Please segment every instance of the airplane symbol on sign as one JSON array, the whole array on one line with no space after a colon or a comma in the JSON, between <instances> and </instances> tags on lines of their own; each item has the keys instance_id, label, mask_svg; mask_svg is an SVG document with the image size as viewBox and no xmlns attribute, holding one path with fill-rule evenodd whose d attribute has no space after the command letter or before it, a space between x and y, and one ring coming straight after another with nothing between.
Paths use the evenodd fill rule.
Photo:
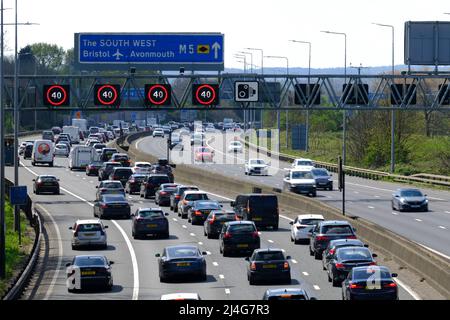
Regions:
<instances>
[{"instance_id":1,"label":"airplane symbol on sign","mask_svg":"<svg viewBox=\"0 0 450 320\"><path fill-rule=\"evenodd\" d=\"M115 55L116 59L116 60L120 60L120 57L124 55L120 53L119 49L117 49L116 54L115 52L112 56L114 57Z\"/></svg>"}]
</instances>

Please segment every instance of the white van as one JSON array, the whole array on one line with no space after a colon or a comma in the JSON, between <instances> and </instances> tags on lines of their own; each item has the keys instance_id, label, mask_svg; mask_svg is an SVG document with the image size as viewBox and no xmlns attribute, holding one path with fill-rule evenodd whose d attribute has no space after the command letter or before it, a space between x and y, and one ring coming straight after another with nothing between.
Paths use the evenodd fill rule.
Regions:
<instances>
[{"instance_id":1,"label":"white van","mask_svg":"<svg viewBox=\"0 0 450 320\"><path fill-rule=\"evenodd\" d=\"M50 140L35 140L34 142L31 162L33 166L34 166L39 163L45 163L52 167L54 162L54 146L52 141Z\"/></svg>"},{"instance_id":2,"label":"white van","mask_svg":"<svg viewBox=\"0 0 450 320\"><path fill-rule=\"evenodd\" d=\"M96 153L94 148L89 146L85 146L79 145L78 146L74 146L70 152L69 157L69 166L70 170L77 169L84 169L92 162L96 160Z\"/></svg>"},{"instance_id":3,"label":"white van","mask_svg":"<svg viewBox=\"0 0 450 320\"><path fill-rule=\"evenodd\" d=\"M63 133L69 134L71 141L72 144L76 144L80 143L80 129L79 127L71 126L63 126Z\"/></svg>"}]
</instances>

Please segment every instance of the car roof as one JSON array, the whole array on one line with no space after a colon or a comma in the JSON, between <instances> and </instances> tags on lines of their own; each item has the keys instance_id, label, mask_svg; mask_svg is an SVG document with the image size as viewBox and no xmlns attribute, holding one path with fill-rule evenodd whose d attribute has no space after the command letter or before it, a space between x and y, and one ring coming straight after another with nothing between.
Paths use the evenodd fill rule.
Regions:
<instances>
[{"instance_id":1,"label":"car roof","mask_svg":"<svg viewBox=\"0 0 450 320\"><path fill-rule=\"evenodd\" d=\"M44 175L38 175L38 177L51 177L56 178L56 176L52 175L42 174Z\"/></svg>"},{"instance_id":2,"label":"car roof","mask_svg":"<svg viewBox=\"0 0 450 320\"><path fill-rule=\"evenodd\" d=\"M232 225L237 225L244 224L251 225L255 225L253 221L246 221L241 220L237 221L233 221L226 223L231 226Z\"/></svg>"},{"instance_id":3,"label":"car roof","mask_svg":"<svg viewBox=\"0 0 450 320\"><path fill-rule=\"evenodd\" d=\"M340 247L336 249L336 253L338 253L338 251L351 250L359 250L364 249L362 250L370 251L370 249L366 247L362 246L343 246L345 247Z\"/></svg>"},{"instance_id":4,"label":"car roof","mask_svg":"<svg viewBox=\"0 0 450 320\"><path fill-rule=\"evenodd\" d=\"M417 188L400 188L396 190L400 192L405 191L420 191L421 193L421 190Z\"/></svg>"},{"instance_id":5,"label":"car roof","mask_svg":"<svg viewBox=\"0 0 450 320\"><path fill-rule=\"evenodd\" d=\"M255 249L254 251L255 253L266 252L280 252L284 253L282 249L278 248L261 248L259 249Z\"/></svg>"},{"instance_id":6,"label":"car roof","mask_svg":"<svg viewBox=\"0 0 450 320\"><path fill-rule=\"evenodd\" d=\"M179 248L192 248L199 249L198 246L194 245L185 244L181 244L179 245L174 245L165 247L166 250L170 249Z\"/></svg>"},{"instance_id":7,"label":"car roof","mask_svg":"<svg viewBox=\"0 0 450 320\"><path fill-rule=\"evenodd\" d=\"M324 217L322 215L318 214L304 214L302 215L298 215L297 218L300 219L323 219L324 221Z\"/></svg>"},{"instance_id":8,"label":"car roof","mask_svg":"<svg viewBox=\"0 0 450 320\"><path fill-rule=\"evenodd\" d=\"M90 224L101 223L101 220L99 219L80 219L75 222L78 224Z\"/></svg>"},{"instance_id":9,"label":"car roof","mask_svg":"<svg viewBox=\"0 0 450 320\"><path fill-rule=\"evenodd\" d=\"M198 294L196 293L173 293L169 294L165 294L161 295L161 300L181 300L186 299L197 300L200 298Z\"/></svg>"},{"instance_id":10,"label":"car roof","mask_svg":"<svg viewBox=\"0 0 450 320\"><path fill-rule=\"evenodd\" d=\"M266 292L267 295L272 295L291 294L301 294L305 295L305 290L301 288L277 288L273 289L267 289Z\"/></svg>"},{"instance_id":11,"label":"car roof","mask_svg":"<svg viewBox=\"0 0 450 320\"><path fill-rule=\"evenodd\" d=\"M100 182L103 183L109 183L122 184L120 181L116 180L104 180Z\"/></svg>"},{"instance_id":12,"label":"car roof","mask_svg":"<svg viewBox=\"0 0 450 320\"><path fill-rule=\"evenodd\" d=\"M213 213L215 214L219 213L226 214L234 214L232 215L237 214L232 210L222 210L216 209L218 210L213 210L209 213Z\"/></svg>"},{"instance_id":13,"label":"car roof","mask_svg":"<svg viewBox=\"0 0 450 320\"><path fill-rule=\"evenodd\" d=\"M354 271L358 271L367 269L372 268L372 269L374 268L378 268L384 271L386 271L390 272L389 268L385 266L373 265L375 266L363 266L353 267L352 270Z\"/></svg>"},{"instance_id":14,"label":"car roof","mask_svg":"<svg viewBox=\"0 0 450 320\"><path fill-rule=\"evenodd\" d=\"M141 161L137 161L136 163L135 161L135 166L139 164L150 164L151 166L151 163L149 162Z\"/></svg>"},{"instance_id":15,"label":"car roof","mask_svg":"<svg viewBox=\"0 0 450 320\"><path fill-rule=\"evenodd\" d=\"M200 190L195 190L189 191L190 190L186 191L185 190L184 195L193 194L208 194L204 191Z\"/></svg>"},{"instance_id":16,"label":"car roof","mask_svg":"<svg viewBox=\"0 0 450 320\"><path fill-rule=\"evenodd\" d=\"M345 244L364 244L361 240L357 239L338 239L334 240L331 240L329 245L331 246Z\"/></svg>"},{"instance_id":17,"label":"car roof","mask_svg":"<svg viewBox=\"0 0 450 320\"><path fill-rule=\"evenodd\" d=\"M139 208L138 210L139 212L142 211L163 211L163 209L159 207L147 207L143 208Z\"/></svg>"},{"instance_id":18,"label":"car roof","mask_svg":"<svg viewBox=\"0 0 450 320\"><path fill-rule=\"evenodd\" d=\"M306 158L297 158L293 161L297 162L298 161L311 161L312 163L313 160Z\"/></svg>"},{"instance_id":19,"label":"car roof","mask_svg":"<svg viewBox=\"0 0 450 320\"><path fill-rule=\"evenodd\" d=\"M132 171L133 169L129 167L114 167L114 170L125 170Z\"/></svg>"},{"instance_id":20,"label":"car roof","mask_svg":"<svg viewBox=\"0 0 450 320\"><path fill-rule=\"evenodd\" d=\"M351 225L348 221L342 220L328 220L320 222L319 221L319 225L323 226L326 225L341 225L339 224Z\"/></svg>"}]
</instances>

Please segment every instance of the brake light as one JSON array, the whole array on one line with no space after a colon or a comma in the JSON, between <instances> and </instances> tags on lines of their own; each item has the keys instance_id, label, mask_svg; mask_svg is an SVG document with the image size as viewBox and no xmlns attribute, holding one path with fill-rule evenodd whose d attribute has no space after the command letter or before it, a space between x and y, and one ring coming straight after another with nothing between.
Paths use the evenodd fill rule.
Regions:
<instances>
[{"instance_id":1,"label":"brake light","mask_svg":"<svg viewBox=\"0 0 450 320\"><path fill-rule=\"evenodd\" d=\"M284 262L283 268L285 269L289 269L289 263L288 262Z\"/></svg>"},{"instance_id":2,"label":"brake light","mask_svg":"<svg viewBox=\"0 0 450 320\"><path fill-rule=\"evenodd\" d=\"M129 180L130 183L135 183L135 180Z\"/></svg>"},{"instance_id":3,"label":"brake light","mask_svg":"<svg viewBox=\"0 0 450 320\"><path fill-rule=\"evenodd\" d=\"M328 237L326 236L317 236L316 239L318 241L324 241L328 240Z\"/></svg>"},{"instance_id":4,"label":"brake light","mask_svg":"<svg viewBox=\"0 0 450 320\"><path fill-rule=\"evenodd\" d=\"M179 195L175 195L175 199L179 199L178 200L182 197Z\"/></svg>"},{"instance_id":5,"label":"brake light","mask_svg":"<svg viewBox=\"0 0 450 320\"><path fill-rule=\"evenodd\" d=\"M112 180L115 180L119 178L116 176L112 176Z\"/></svg>"},{"instance_id":6,"label":"brake light","mask_svg":"<svg viewBox=\"0 0 450 320\"><path fill-rule=\"evenodd\" d=\"M341 269L345 267L344 266L342 263L336 263L335 266L337 269Z\"/></svg>"},{"instance_id":7,"label":"brake light","mask_svg":"<svg viewBox=\"0 0 450 320\"><path fill-rule=\"evenodd\" d=\"M394 282L390 282L392 283L384 284L383 287L386 288L396 288L397 286L398 285Z\"/></svg>"},{"instance_id":8,"label":"brake light","mask_svg":"<svg viewBox=\"0 0 450 320\"><path fill-rule=\"evenodd\" d=\"M251 264L251 270L256 270L256 264L257 263L253 262Z\"/></svg>"},{"instance_id":9,"label":"brake light","mask_svg":"<svg viewBox=\"0 0 450 320\"><path fill-rule=\"evenodd\" d=\"M335 249L330 249L329 251L329 255L330 253L331 255L335 253Z\"/></svg>"},{"instance_id":10,"label":"brake light","mask_svg":"<svg viewBox=\"0 0 450 320\"><path fill-rule=\"evenodd\" d=\"M350 284L350 289L362 289L363 287L362 285L356 284Z\"/></svg>"},{"instance_id":11,"label":"brake light","mask_svg":"<svg viewBox=\"0 0 450 320\"><path fill-rule=\"evenodd\" d=\"M247 206L247 213L250 213L251 210L250 209L249 203Z\"/></svg>"},{"instance_id":12,"label":"brake light","mask_svg":"<svg viewBox=\"0 0 450 320\"><path fill-rule=\"evenodd\" d=\"M100 191L102 192L108 190L105 188L101 188Z\"/></svg>"},{"instance_id":13,"label":"brake light","mask_svg":"<svg viewBox=\"0 0 450 320\"><path fill-rule=\"evenodd\" d=\"M162 191L161 190L160 195L165 195L168 193L164 191Z\"/></svg>"},{"instance_id":14,"label":"brake light","mask_svg":"<svg viewBox=\"0 0 450 320\"><path fill-rule=\"evenodd\" d=\"M75 230L74 236L77 237L78 236L79 226L78 224Z\"/></svg>"},{"instance_id":15,"label":"brake light","mask_svg":"<svg viewBox=\"0 0 450 320\"><path fill-rule=\"evenodd\" d=\"M350 236L348 236L347 239L356 239L358 238L354 235Z\"/></svg>"},{"instance_id":16,"label":"brake light","mask_svg":"<svg viewBox=\"0 0 450 320\"><path fill-rule=\"evenodd\" d=\"M371 266L376 265L378 264L375 262L371 262L369 265Z\"/></svg>"},{"instance_id":17,"label":"brake light","mask_svg":"<svg viewBox=\"0 0 450 320\"><path fill-rule=\"evenodd\" d=\"M227 232L225 233L223 238L226 239L231 239L232 237L231 233Z\"/></svg>"},{"instance_id":18,"label":"brake light","mask_svg":"<svg viewBox=\"0 0 450 320\"><path fill-rule=\"evenodd\" d=\"M210 220L209 218L209 223L212 225L215 221L215 215L213 215L213 216Z\"/></svg>"},{"instance_id":19,"label":"brake light","mask_svg":"<svg viewBox=\"0 0 450 320\"><path fill-rule=\"evenodd\" d=\"M258 231L256 231L252 233L253 238L258 238L259 236Z\"/></svg>"},{"instance_id":20,"label":"brake light","mask_svg":"<svg viewBox=\"0 0 450 320\"><path fill-rule=\"evenodd\" d=\"M198 216L202 215L202 212L198 210L197 210L193 213Z\"/></svg>"},{"instance_id":21,"label":"brake light","mask_svg":"<svg viewBox=\"0 0 450 320\"><path fill-rule=\"evenodd\" d=\"M101 207L102 208L104 209L108 207L108 205L106 204L102 204Z\"/></svg>"}]
</instances>

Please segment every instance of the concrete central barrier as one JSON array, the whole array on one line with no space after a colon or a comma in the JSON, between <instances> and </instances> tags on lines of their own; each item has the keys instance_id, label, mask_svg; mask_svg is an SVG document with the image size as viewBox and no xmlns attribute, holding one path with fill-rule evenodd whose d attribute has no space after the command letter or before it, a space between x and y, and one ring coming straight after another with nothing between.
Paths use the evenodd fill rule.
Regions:
<instances>
[{"instance_id":1,"label":"concrete central barrier","mask_svg":"<svg viewBox=\"0 0 450 320\"><path fill-rule=\"evenodd\" d=\"M313 214L321 214L328 220L348 220L357 230L358 237L372 247L403 266L407 267L421 276L449 300L450 298L450 261L425 249L413 242L382 227L362 218L356 217L343 216L340 210L310 198L262 185L247 182L219 174L210 172L186 165L177 165L174 174L177 181L197 185L208 192L222 194L234 199L236 195L244 193L251 193L254 187L260 188L262 193L272 193L278 196L280 208L298 214L306 213ZM136 149L134 141L149 135L148 131L135 134L129 135L126 139L128 147L128 153L134 161L146 161L155 162L158 158Z\"/></svg>"}]
</instances>

